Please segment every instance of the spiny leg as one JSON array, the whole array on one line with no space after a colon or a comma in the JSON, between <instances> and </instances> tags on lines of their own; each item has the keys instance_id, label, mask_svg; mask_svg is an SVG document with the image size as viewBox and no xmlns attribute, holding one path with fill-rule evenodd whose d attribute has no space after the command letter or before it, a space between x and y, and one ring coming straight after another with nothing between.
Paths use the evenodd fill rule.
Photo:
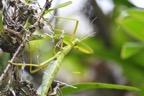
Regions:
<instances>
[{"instance_id":1,"label":"spiny leg","mask_svg":"<svg viewBox=\"0 0 144 96\"><path fill-rule=\"evenodd\" d=\"M52 25L48 20L46 20L46 18L43 18L44 20L47 24L49 26L50 29L49 29L51 33L54 35L52 36L52 41L54 41L54 38L56 39L59 39L59 41L55 44L55 46L54 46L54 52L56 54L56 48L58 47L58 48L62 49L63 46L63 38L64 38L64 33L66 32L64 30L58 29L53 27ZM58 38L55 36L54 32L59 32L62 33L61 36L59 36ZM54 37L54 38L53 37ZM55 37L56 37L56 38Z\"/></svg>"},{"instance_id":2,"label":"spiny leg","mask_svg":"<svg viewBox=\"0 0 144 96\"><path fill-rule=\"evenodd\" d=\"M30 55L30 61L29 61L31 65L32 63L32 57L33 59L32 55L32 51L29 43L28 41L28 45L30 50L29 57ZM30 66L30 74L32 70L32 67L34 67L34 66Z\"/></svg>"},{"instance_id":3,"label":"spiny leg","mask_svg":"<svg viewBox=\"0 0 144 96\"><path fill-rule=\"evenodd\" d=\"M74 30L72 34L71 43L73 41L74 37L74 36L76 33L78 26L79 21L78 20L74 18L70 18L59 16L55 16L53 17L62 19L71 20L76 22L75 25Z\"/></svg>"},{"instance_id":4,"label":"spiny leg","mask_svg":"<svg viewBox=\"0 0 144 96\"><path fill-rule=\"evenodd\" d=\"M78 23L80 22L76 19L75 18L67 18L67 17L62 17L62 16L54 16L53 14L50 14L52 16L59 19L71 20L77 22L75 23L74 31L73 30L72 36L70 42L72 42L74 40L74 36L75 35L78 27ZM56 29L52 25L48 20L46 20L46 18L43 18L45 20L52 30L53 34L56 30L57 32L62 32L62 34L60 38L60 41L62 41L62 43L58 45L61 45L61 49L63 45L63 41L62 41L61 37L64 38L63 32L64 33L64 30L61 30L61 29ZM54 32L53 31L54 31ZM63 37L62 37L63 36ZM59 42L58 42L59 43ZM57 45L56 46L57 46Z\"/></svg>"},{"instance_id":5,"label":"spiny leg","mask_svg":"<svg viewBox=\"0 0 144 96\"><path fill-rule=\"evenodd\" d=\"M35 73L45 68L48 66L48 63L49 63L57 57L57 54L52 57L53 57L43 62L43 63L40 64L23 64L23 63L14 63L9 61L10 64L12 64L12 65L16 65L16 66L30 66L30 73ZM79 21L77 19L74 19L74 18L66 18L66 17L61 17L61 16L54 16L56 18L66 19L66 20L73 20L73 21L76 21L75 27L73 33L72 32L71 43L74 40L74 36L76 32L77 31L78 23ZM62 30L59 29L52 29L56 31L64 32ZM31 57L31 53L30 53L30 63L32 63L32 57ZM32 66L38 67L38 68L36 68L36 69L32 70ZM62 47L62 44L61 44L61 47ZM62 35L61 36L62 36ZM64 36L64 35L63 35ZM64 37L63 37L64 38Z\"/></svg>"},{"instance_id":6,"label":"spiny leg","mask_svg":"<svg viewBox=\"0 0 144 96\"><path fill-rule=\"evenodd\" d=\"M58 30L62 32L62 33L60 37L60 39L58 43L57 42L56 47L60 45L61 50L63 46L63 42L64 43L67 45L71 44L74 39L74 37L76 33L78 26L79 21L77 19L64 17L60 16L55 16L51 14L53 17L60 19L71 20L76 22L75 25L74 30L71 37L70 43L66 43L68 42L66 41L67 42L63 41L63 38L65 38L64 35L65 31L64 30L60 30L60 29Z\"/></svg>"},{"instance_id":7,"label":"spiny leg","mask_svg":"<svg viewBox=\"0 0 144 96\"><path fill-rule=\"evenodd\" d=\"M43 62L37 65L39 66L36 67L39 67L35 69L30 71L30 73L35 73L47 67L51 61L55 60L56 57L57 59L57 54L54 55L54 56Z\"/></svg>"},{"instance_id":8,"label":"spiny leg","mask_svg":"<svg viewBox=\"0 0 144 96\"><path fill-rule=\"evenodd\" d=\"M37 63L38 67L31 66L30 67L30 73L35 73L45 68L44 66L40 66L39 62L38 64L38 59L37 61L38 65ZM32 63L33 61L32 60L33 56L32 55L32 51L30 46L29 44L30 52L30 64L34 64ZM35 45L38 50L39 51L40 51L37 45ZM32 68L34 67L34 69Z\"/></svg>"},{"instance_id":9,"label":"spiny leg","mask_svg":"<svg viewBox=\"0 0 144 96\"><path fill-rule=\"evenodd\" d=\"M37 72L47 67L49 63L57 57L55 54L54 56L49 59L45 61L40 64L28 64L18 63L14 63L9 61L8 63L9 63L16 66L28 66L33 67L31 66L36 67L37 67L37 68L33 70L31 67L30 73L32 73L32 74Z\"/></svg>"},{"instance_id":10,"label":"spiny leg","mask_svg":"<svg viewBox=\"0 0 144 96\"><path fill-rule=\"evenodd\" d=\"M75 24L74 30L72 34L71 40L70 43L66 41L62 41L67 45L71 44L74 39L74 36L75 36L78 26L79 21L76 19L75 18L67 18L68 17L54 16L55 18L61 18L61 19L71 20L77 22ZM79 49L81 52L87 53L87 54L92 54L93 53L93 50L90 47L88 47L83 43L84 46L81 47L81 46L78 46L78 45L74 46L74 48L76 48ZM93 33L91 34L86 36L85 38L81 38L81 39L79 39L79 42L94 34ZM84 47L84 48L83 48Z\"/></svg>"},{"instance_id":11,"label":"spiny leg","mask_svg":"<svg viewBox=\"0 0 144 96\"><path fill-rule=\"evenodd\" d=\"M10 61L7 62L9 63L16 66L33 66L38 67L40 65L36 64L28 64L18 63L14 63Z\"/></svg>"},{"instance_id":12,"label":"spiny leg","mask_svg":"<svg viewBox=\"0 0 144 96\"><path fill-rule=\"evenodd\" d=\"M8 61L8 63L16 66L30 66L30 73L34 74L33 73L35 73L45 68L48 66L48 64L57 57L57 54L47 60L39 64L32 64L31 62L32 62L32 58L30 57L30 64L25 64L25 63L14 63L14 62ZM32 67L36 67L36 69L32 69ZM30 55L31 56L31 55Z\"/></svg>"}]
</instances>

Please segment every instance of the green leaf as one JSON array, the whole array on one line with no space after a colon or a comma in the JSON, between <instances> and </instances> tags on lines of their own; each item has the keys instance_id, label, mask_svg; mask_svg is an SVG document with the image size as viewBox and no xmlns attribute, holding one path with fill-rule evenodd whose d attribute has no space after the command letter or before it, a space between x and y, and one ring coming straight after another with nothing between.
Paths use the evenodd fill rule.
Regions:
<instances>
[{"instance_id":1,"label":"green leaf","mask_svg":"<svg viewBox=\"0 0 144 96\"><path fill-rule=\"evenodd\" d=\"M132 36L138 40L143 41L144 43L144 33L143 28L144 22L135 18L129 16L125 18L120 21L119 20L119 24L120 24L122 29L123 29Z\"/></svg>"},{"instance_id":2,"label":"green leaf","mask_svg":"<svg viewBox=\"0 0 144 96\"><path fill-rule=\"evenodd\" d=\"M2 11L0 11L0 31L1 33L3 28L2 15Z\"/></svg>"},{"instance_id":3,"label":"green leaf","mask_svg":"<svg viewBox=\"0 0 144 96\"><path fill-rule=\"evenodd\" d=\"M45 11L45 15L50 12L57 9L65 7L73 3L70 1L63 3L53 8L49 8L51 9Z\"/></svg>"},{"instance_id":4,"label":"green leaf","mask_svg":"<svg viewBox=\"0 0 144 96\"><path fill-rule=\"evenodd\" d=\"M64 96L67 95L78 92L89 89L101 88L114 89L123 90L136 91L140 91L140 89L134 87L119 85L113 84L99 83L94 83L90 82L88 83L84 83L71 85L76 87L78 88L73 88L68 86L62 87L61 90Z\"/></svg>"},{"instance_id":5,"label":"green leaf","mask_svg":"<svg viewBox=\"0 0 144 96\"><path fill-rule=\"evenodd\" d=\"M144 10L140 9L132 8L124 12L127 13L125 15L127 16L125 16L122 14L123 17L119 19L118 18L118 22L121 26L121 28L131 35L133 37L138 40L142 41L143 43L144 39L144 33L143 29L144 21L143 16L144 18Z\"/></svg>"},{"instance_id":6,"label":"green leaf","mask_svg":"<svg viewBox=\"0 0 144 96\"><path fill-rule=\"evenodd\" d=\"M144 23L143 15L144 17L144 10L142 9L136 8L132 8L128 10L127 11L128 15L132 16L130 17L135 17L136 18L143 21Z\"/></svg>"},{"instance_id":7,"label":"green leaf","mask_svg":"<svg viewBox=\"0 0 144 96\"><path fill-rule=\"evenodd\" d=\"M128 58L133 55L139 52L143 49L144 49L144 44L140 43L132 42L128 42L124 44L122 48L121 55L122 58L124 59Z\"/></svg>"},{"instance_id":8,"label":"green leaf","mask_svg":"<svg viewBox=\"0 0 144 96\"><path fill-rule=\"evenodd\" d=\"M59 62L56 60L55 60L51 62L48 66L44 73L42 81L42 83L39 88L38 87L37 94L38 94L42 96L47 96L47 93L52 83L52 82L54 79L58 70L59 65L58 67Z\"/></svg>"}]
</instances>

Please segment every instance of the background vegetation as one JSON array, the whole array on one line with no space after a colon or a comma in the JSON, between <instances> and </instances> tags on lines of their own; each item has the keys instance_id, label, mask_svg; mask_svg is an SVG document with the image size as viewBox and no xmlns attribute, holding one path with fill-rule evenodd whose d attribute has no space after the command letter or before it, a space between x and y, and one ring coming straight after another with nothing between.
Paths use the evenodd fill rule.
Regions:
<instances>
[{"instance_id":1,"label":"background vegetation","mask_svg":"<svg viewBox=\"0 0 144 96\"><path fill-rule=\"evenodd\" d=\"M133 86L139 88L143 90L144 80L144 75L143 77L144 69L144 41L144 33L143 29L144 21L143 16L144 18L144 9L136 7L135 5L130 2L126 0L112 0L114 7L110 12L106 13L102 10L98 3L94 0L87 0L81 11L87 18L92 23L93 31L96 31L96 34L92 37L86 39L82 41L86 43L87 45L93 49L94 53L89 55L73 50L66 56L62 63L62 66L59 71L56 78L61 81L71 84L83 82L95 82L115 84ZM49 58L52 54L50 53L53 47L45 44L49 43L47 42L52 43L48 40L37 40L39 41L30 42L34 62L41 62ZM109 89L94 89L87 91L83 91L71 96L143 96L143 91L137 92L125 91L123 90L121 91ZM2 73L8 60L8 53L3 53L1 50L0 57L0 61L1 67L0 72ZM66 22L60 22L58 25L56 21L55 25L60 29L64 28L61 25ZM59 9L55 11L54 15L59 15L58 13ZM39 78L38 76L32 75L33 78ZM28 46L26 49L28 53L30 50ZM26 54L26 60L30 58ZM89 30L88 28L84 30ZM67 9L67 7L64 8Z\"/></svg>"}]
</instances>

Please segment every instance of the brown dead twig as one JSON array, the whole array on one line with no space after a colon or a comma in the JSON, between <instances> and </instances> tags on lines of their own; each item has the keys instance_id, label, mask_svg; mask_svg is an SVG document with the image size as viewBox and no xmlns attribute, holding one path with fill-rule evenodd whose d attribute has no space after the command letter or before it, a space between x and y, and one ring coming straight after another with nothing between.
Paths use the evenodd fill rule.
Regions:
<instances>
[{"instance_id":1,"label":"brown dead twig","mask_svg":"<svg viewBox=\"0 0 144 96\"><path fill-rule=\"evenodd\" d=\"M4 28L2 34L4 36L0 36L0 40L2 42L0 45L0 46L2 50L7 52L11 54L12 58L11 58L10 62L15 62L16 60L22 52L24 48L26 43L28 42L29 38L36 29L37 28L43 28L43 26L41 27L38 26L44 25L41 21L46 10L47 10L50 8L52 1L53 0L46 0L46 2L40 13L38 13L36 8L35 7L28 4L19 0L3 0L2 2L3 6L2 10L3 20L3 24ZM7 66L0 77L0 86L5 78L6 78L7 74L11 77L11 75L12 77L14 72L12 72L14 68L14 66L10 64L7 65ZM31 25L27 27L25 27L26 22L29 22ZM12 50L8 49L12 46L15 46ZM12 41L14 41L13 38L15 38L15 42ZM35 18L35 20L31 20L34 18ZM10 40L6 39L9 38L10 38ZM11 12L9 11L14 10ZM6 45L7 43L9 44L7 45ZM11 46L7 46L10 45L12 45ZM1 40L6 40L4 41ZM9 87L9 84L8 85ZM10 44L9 43L10 42Z\"/></svg>"}]
</instances>

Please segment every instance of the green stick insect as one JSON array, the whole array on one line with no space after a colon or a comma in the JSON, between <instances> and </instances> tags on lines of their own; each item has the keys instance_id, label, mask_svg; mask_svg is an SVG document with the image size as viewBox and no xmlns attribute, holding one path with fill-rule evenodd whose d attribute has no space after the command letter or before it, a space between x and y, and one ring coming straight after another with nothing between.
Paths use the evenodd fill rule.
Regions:
<instances>
[{"instance_id":1,"label":"green stick insect","mask_svg":"<svg viewBox=\"0 0 144 96\"><path fill-rule=\"evenodd\" d=\"M48 91L50 88L53 81L56 76L59 69L63 60L68 53L74 48L75 48L83 52L88 54L92 54L93 52L93 50L89 47L80 41L84 40L83 39L79 39L74 37L75 34L77 30L78 24L79 21L76 19L72 18L68 18L57 16L56 17L56 18L60 18L68 20L72 20L76 22L75 25L74 32L73 30L72 36L66 35L65 34L63 38L62 39L63 43L64 43L62 47L60 49L54 56L47 60L39 64L27 64L17 63L9 62L10 64L18 66L30 66L30 73L35 73L45 68L47 69L44 71L44 75L43 77L41 86L39 87L37 93L41 96L47 96L48 92ZM59 40L61 37L61 35L59 34L55 34L54 38L55 40ZM36 69L32 70L32 66L38 67Z\"/></svg>"}]
</instances>

